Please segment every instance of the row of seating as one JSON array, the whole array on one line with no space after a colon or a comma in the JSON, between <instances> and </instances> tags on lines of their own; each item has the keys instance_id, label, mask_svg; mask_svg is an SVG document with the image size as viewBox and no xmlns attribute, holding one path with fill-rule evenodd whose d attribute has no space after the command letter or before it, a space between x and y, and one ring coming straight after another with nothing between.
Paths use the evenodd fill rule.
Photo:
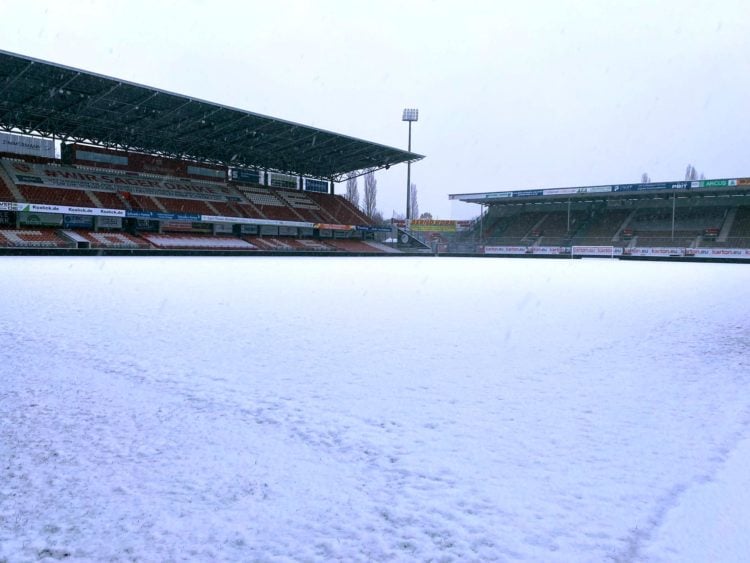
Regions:
<instances>
[{"instance_id":1,"label":"row of seating","mask_svg":"<svg viewBox=\"0 0 750 563\"><path fill-rule=\"evenodd\" d=\"M339 239L318 240L281 237L270 237L248 236L240 238L229 235L205 235L189 233L180 234L172 233L167 234L145 233L137 236L121 231L104 231L96 232L80 229L62 231L52 228L29 228L15 229L5 228L0 230L0 247L55 248L75 248L79 242L89 242L91 248L133 248L244 250L302 252L306 251L327 252L345 251L350 252L383 252L363 241Z\"/></svg>"},{"instance_id":2,"label":"row of seating","mask_svg":"<svg viewBox=\"0 0 750 563\"><path fill-rule=\"evenodd\" d=\"M27 203L42 203L52 205L58 205L89 208L96 207L95 203L84 190L67 190L37 186L18 185L17 188Z\"/></svg>"},{"instance_id":3,"label":"row of seating","mask_svg":"<svg viewBox=\"0 0 750 563\"><path fill-rule=\"evenodd\" d=\"M148 247L145 241L123 232L108 232L110 231L94 232L86 231L78 229L74 232L88 241L92 248L139 248Z\"/></svg>"},{"instance_id":4,"label":"row of seating","mask_svg":"<svg viewBox=\"0 0 750 563\"><path fill-rule=\"evenodd\" d=\"M255 246L242 239L228 236L175 235L175 234L166 235L162 234L143 234L142 237L154 246L158 248L173 249L206 249L253 250L257 250Z\"/></svg>"},{"instance_id":5,"label":"row of seating","mask_svg":"<svg viewBox=\"0 0 750 563\"><path fill-rule=\"evenodd\" d=\"M587 210L572 210L569 219L567 211L558 210L550 212L543 209L524 210L513 214L509 208L499 208L489 213L484 219L485 228L482 239L484 244L557 246L580 245L657 246L693 247L698 246L724 246L741 243L746 238L750 239L750 206L735 207L736 215L731 215L729 205L696 205L687 207L677 207L674 228L672 228L672 207L642 208L609 208L593 206ZM731 221L730 233L724 232L721 241L715 241L727 221ZM707 235L707 231L713 231L713 235Z\"/></svg>"},{"instance_id":6,"label":"row of seating","mask_svg":"<svg viewBox=\"0 0 750 563\"><path fill-rule=\"evenodd\" d=\"M9 188L1 176L0 179L0 201L5 202L12 202L16 201L16 198Z\"/></svg>"},{"instance_id":7,"label":"row of seating","mask_svg":"<svg viewBox=\"0 0 750 563\"><path fill-rule=\"evenodd\" d=\"M74 244L64 239L53 229L40 228L38 229L0 229L0 244L6 247L57 248L72 247Z\"/></svg>"},{"instance_id":8,"label":"row of seating","mask_svg":"<svg viewBox=\"0 0 750 563\"><path fill-rule=\"evenodd\" d=\"M104 189L98 190L95 183L91 190L25 185L19 185L20 198L16 197L8 186L2 183L0 187L0 201L10 201L82 207L98 207L116 209L130 209L141 211L194 214L211 216L216 215L245 218L301 222L370 225L370 219L343 197L324 194L264 186L239 186L232 184L222 184L230 194L228 201L218 201L195 199L191 197L177 198L164 195L152 196L123 191L115 193ZM132 173L128 177L139 178L145 175ZM80 170L98 171L87 167Z\"/></svg>"}]
</instances>

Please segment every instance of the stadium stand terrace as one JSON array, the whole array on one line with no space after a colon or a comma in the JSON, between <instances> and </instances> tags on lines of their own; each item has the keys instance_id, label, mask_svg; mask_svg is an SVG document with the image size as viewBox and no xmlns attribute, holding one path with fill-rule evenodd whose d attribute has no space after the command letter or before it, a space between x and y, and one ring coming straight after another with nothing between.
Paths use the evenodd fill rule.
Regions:
<instances>
[{"instance_id":1,"label":"stadium stand terrace","mask_svg":"<svg viewBox=\"0 0 750 563\"><path fill-rule=\"evenodd\" d=\"M474 244L477 253L511 255L516 254L548 256L583 255L698 257L702 259L736 258L750 261L750 177L707 180L540 189L449 195L452 199L481 205L482 213L472 229L456 239L454 246L464 252L468 242Z\"/></svg>"},{"instance_id":2,"label":"stadium stand terrace","mask_svg":"<svg viewBox=\"0 0 750 563\"><path fill-rule=\"evenodd\" d=\"M369 252L379 247L358 244L389 228L374 225L361 211L333 191L335 183L351 173L355 175L421 159L421 155L335 133L11 53L0 51L0 225L4 233L0 246L38 248L130 248L239 249L259 251L342 252L355 248ZM333 240L349 241L353 244L331 245Z\"/></svg>"}]
</instances>

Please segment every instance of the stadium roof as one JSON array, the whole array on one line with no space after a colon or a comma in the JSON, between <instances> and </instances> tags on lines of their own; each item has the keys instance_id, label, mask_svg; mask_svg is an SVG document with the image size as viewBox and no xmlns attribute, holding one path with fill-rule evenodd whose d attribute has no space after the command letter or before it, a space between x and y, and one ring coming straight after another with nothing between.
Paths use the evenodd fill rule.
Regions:
<instances>
[{"instance_id":1,"label":"stadium roof","mask_svg":"<svg viewBox=\"0 0 750 563\"><path fill-rule=\"evenodd\" d=\"M485 205L500 205L563 201L589 200L593 199L628 198L644 199L669 196L674 194L703 196L730 195L747 195L750 191L750 178L730 178L728 179L712 179L622 184L574 187L527 189L508 191L456 194L450 194L448 199Z\"/></svg>"},{"instance_id":2,"label":"stadium roof","mask_svg":"<svg viewBox=\"0 0 750 563\"><path fill-rule=\"evenodd\" d=\"M93 73L0 50L0 130L14 131L131 150L230 165L266 168L300 175L340 180L348 173L389 167L396 164L423 159L421 155L347 136Z\"/></svg>"}]
</instances>

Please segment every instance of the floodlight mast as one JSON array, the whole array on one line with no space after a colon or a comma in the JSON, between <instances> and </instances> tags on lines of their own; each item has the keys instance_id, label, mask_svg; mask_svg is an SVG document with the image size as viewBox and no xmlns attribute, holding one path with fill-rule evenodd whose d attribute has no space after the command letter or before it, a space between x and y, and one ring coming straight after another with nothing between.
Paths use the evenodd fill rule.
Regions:
<instances>
[{"instance_id":1,"label":"floodlight mast","mask_svg":"<svg viewBox=\"0 0 750 563\"><path fill-rule=\"evenodd\" d=\"M408 151L411 152L411 130L412 122L418 121L418 116L419 110L414 108L407 108L403 110L402 121L408 122ZM411 187L410 182L410 171L411 159L407 163L407 180L406 203L406 213L407 229L408 227L408 221L411 219L410 214L411 211L410 198Z\"/></svg>"}]
</instances>

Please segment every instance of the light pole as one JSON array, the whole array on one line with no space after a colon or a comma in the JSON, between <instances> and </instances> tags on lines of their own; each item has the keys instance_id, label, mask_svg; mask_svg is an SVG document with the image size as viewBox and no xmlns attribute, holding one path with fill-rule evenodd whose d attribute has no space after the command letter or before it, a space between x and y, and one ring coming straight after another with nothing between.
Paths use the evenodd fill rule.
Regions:
<instances>
[{"instance_id":1,"label":"light pole","mask_svg":"<svg viewBox=\"0 0 750 563\"><path fill-rule=\"evenodd\" d=\"M408 122L408 151L411 152L411 130L412 122L418 121L418 117L419 109L407 108L403 110L402 121ZM410 214L411 211L410 206L410 194L411 190L410 179L410 169L411 161L407 161L407 181L406 204L406 213L407 229L408 227L408 221L411 219Z\"/></svg>"}]
</instances>

